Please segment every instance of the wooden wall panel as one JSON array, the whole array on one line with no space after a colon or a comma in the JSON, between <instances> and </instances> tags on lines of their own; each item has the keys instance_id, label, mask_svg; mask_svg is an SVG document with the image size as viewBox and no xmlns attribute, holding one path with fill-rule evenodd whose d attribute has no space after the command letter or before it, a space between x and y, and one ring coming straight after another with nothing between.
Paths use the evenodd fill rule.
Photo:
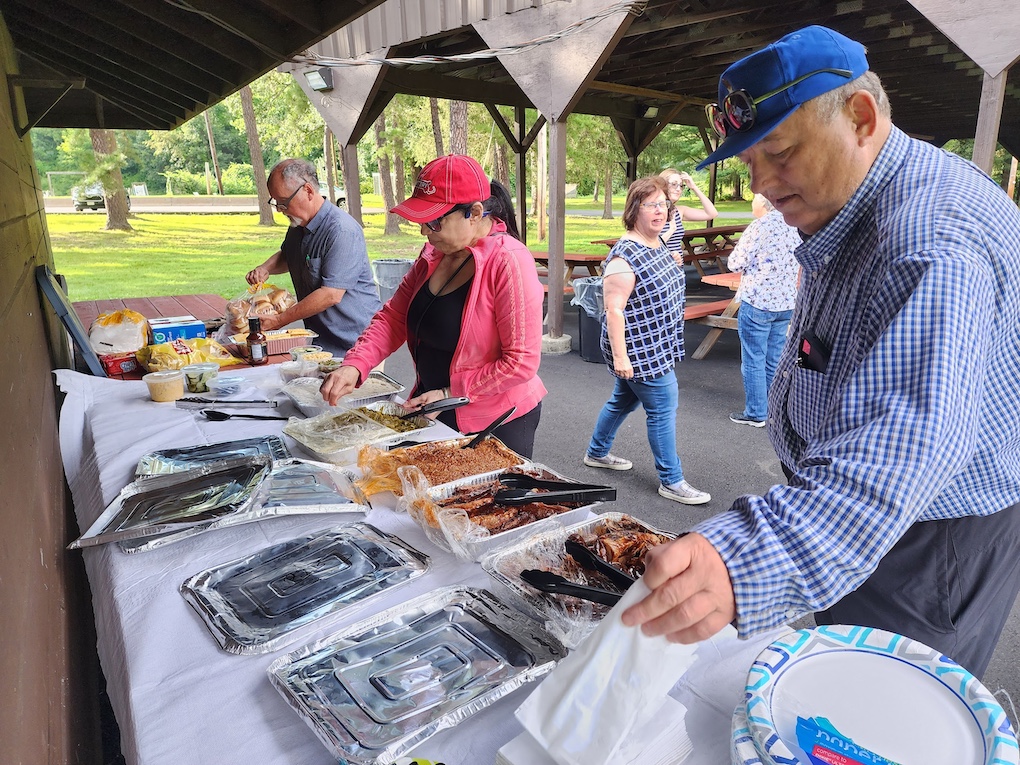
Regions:
<instances>
[{"instance_id":1,"label":"wooden wall panel","mask_svg":"<svg viewBox=\"0 0 1020 765\"><path fill-rule=\"evenodd\" d=\"M0 372L0 610L3 626L0 673L5 689L0 695L0 761L36 765L99 762L95 643L91 612L80 554L66 552L65 545L77 535L62 472L57 437L57 395L52 376L53 367L69 365L65 336L51 310L42 306L33 271L38 264L53 264L45 227L42 196L28 138L19 139L14 131L10 104L4 87L0 102L0 336L4 357ZM0 16L0 68L4 74L17 71L11 40Z\"/></svg>"}]
</instances>

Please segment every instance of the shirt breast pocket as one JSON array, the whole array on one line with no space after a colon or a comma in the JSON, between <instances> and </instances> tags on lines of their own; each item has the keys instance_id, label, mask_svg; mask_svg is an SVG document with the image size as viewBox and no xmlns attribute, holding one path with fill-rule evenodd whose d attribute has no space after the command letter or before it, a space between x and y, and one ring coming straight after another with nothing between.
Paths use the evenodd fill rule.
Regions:
<instances>
[{"instance_id":1,"label":"shirt breast pocket","mask_svg":"<svg viewBox=\"0 0 1020 765\"><path fill-rule=\"evenodd\" d=\"M321 278L322 262L321 258L316 257L314 258L306 258L305 264L311 288L315 289L321 286Z\"/></svg>"},{"instance_id":2,"label":"shirt breast pocket","mask_svg":"<svg viewBox=\"0 0 1020 765\"><path fill-rule=\"evenodd\" d=\"M795 366L787 406L787 414L792 427L804 441L810 441L818 434L825 413L828 409L828 403L830 395L829 384L825 374Z\"/></svg>"}]
</instances>

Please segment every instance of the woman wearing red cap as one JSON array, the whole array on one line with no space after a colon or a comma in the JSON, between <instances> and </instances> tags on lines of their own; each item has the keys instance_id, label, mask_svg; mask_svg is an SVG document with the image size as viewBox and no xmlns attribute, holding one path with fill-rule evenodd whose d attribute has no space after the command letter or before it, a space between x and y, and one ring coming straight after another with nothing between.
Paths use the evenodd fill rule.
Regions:
<instances>
[{"instance_id":1,"label":"woman wearing red cap","mask_svg":"<svg viewBox=\"0 0 1020 765\"><path fill-rule=\"evenodd\" d=\"M320 392L331 405L361 384L371 370L406 342L415 365L417 380L406 406L409 410L451 396L470 398L470 404L440 415L440 420L464 433L479 432L512 406L516 414L493 433L509 447L525 457L531 457L545 389L537 374L541 357L543 291L530 252L508 229L516 233L509 194L500 184L490 181L474 158L451 154L428 163L417 178L412 196L391 211L420 225L428 242L395 292L345 357L341 367L326 378Z\"/></svg>"}]
</instances>

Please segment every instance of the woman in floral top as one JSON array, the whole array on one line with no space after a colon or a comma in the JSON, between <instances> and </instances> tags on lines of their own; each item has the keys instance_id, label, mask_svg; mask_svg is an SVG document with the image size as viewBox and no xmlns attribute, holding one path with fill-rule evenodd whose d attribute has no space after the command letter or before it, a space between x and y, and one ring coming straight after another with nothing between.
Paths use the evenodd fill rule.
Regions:
<instances>
[{"instance_id":1,"label":"woman in floral top","mask_svg":"<svg viewBox=\"0 0 1020 765\"><path fill-rule=\"evenodd\" d=\"M786 338L795 303L799 265L794 256L794 250L802 242L796 229L786 224L782 215L762 195L755 195L752 208L757 219L748 225L728 259L729 270L743 273L736 299L741 303L738 318L738 331L741 344L741 369L746 400L744 411L730 414L730 421L755 427L764 427L767 415L767 396Z\"/></svg>"}]
</instances>

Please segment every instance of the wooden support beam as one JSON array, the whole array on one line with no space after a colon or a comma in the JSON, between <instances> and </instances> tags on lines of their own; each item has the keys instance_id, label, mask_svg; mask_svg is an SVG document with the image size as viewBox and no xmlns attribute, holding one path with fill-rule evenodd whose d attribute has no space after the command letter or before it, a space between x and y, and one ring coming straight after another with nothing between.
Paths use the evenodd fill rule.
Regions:
<instances>
[{"instance_id":1,"label":"wooden support beam","mask_svg":"<svg viewBox=\"0 0 1020 765\"><path fill-rule=\"evenodd\" d=\"M972 159L976 165L990 175L992 169L997 142L1008 70L1004 70L998 75L994 77L984 73L975 140Z\"/></svg>"}]
</instances>

